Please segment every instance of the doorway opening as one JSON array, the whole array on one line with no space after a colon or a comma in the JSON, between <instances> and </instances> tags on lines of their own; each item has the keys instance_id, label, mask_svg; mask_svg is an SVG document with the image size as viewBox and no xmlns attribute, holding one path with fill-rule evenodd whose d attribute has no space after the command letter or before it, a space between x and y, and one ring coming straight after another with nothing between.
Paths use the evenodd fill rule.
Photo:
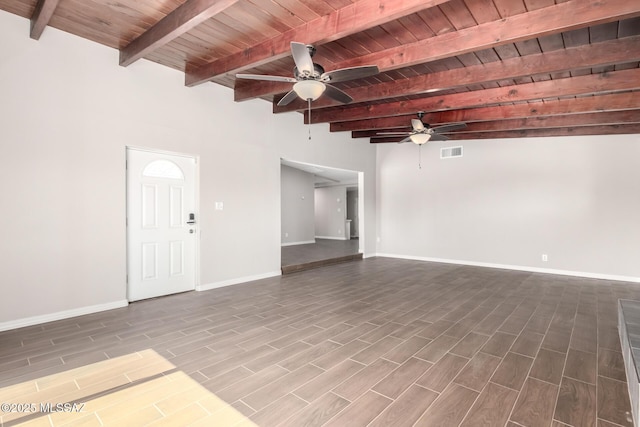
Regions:
<instances>
[{"instance_id":1,"label":"doorway opening","mask_svg":"<svg viewBox=\"0 0 640 427\"><path fill-rule=\"evenodd\" d=\"M364 205L362 193L364 175L362 172L346 170L281 159L281 265L283 274L336 263L362 259L364 251Z\"/></svg>"}]
</instances>

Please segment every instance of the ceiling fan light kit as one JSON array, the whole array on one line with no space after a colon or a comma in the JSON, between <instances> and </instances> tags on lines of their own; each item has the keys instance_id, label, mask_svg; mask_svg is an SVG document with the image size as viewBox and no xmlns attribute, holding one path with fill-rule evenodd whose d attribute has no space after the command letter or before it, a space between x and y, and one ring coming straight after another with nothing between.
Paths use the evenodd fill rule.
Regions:
<instances>
[{"instance_id":1,"label":"ceiling fan light kit","mask_svg":"<svg viewBox=\"0 0 640 427\"><path fill-rule=\"evenodd\" d=\"M306 101L307 100L315 101L317 99L323 94L326 89L326 85L320 81L314 80L303 80L294 84L293 91L301 98Z\"/></svg>"},{"instance_id":2,"label":"ceiling fan light kit","mask_svg":"<svg viewBox=\"0 0 640 427\"><path fill-rule=\"evenodd\" d=\"M409 136L410 140L415 144L420 145L422 145L429 141L431 137L431 134L425 133L417 133Z\"/></svg>"}]
</instances>

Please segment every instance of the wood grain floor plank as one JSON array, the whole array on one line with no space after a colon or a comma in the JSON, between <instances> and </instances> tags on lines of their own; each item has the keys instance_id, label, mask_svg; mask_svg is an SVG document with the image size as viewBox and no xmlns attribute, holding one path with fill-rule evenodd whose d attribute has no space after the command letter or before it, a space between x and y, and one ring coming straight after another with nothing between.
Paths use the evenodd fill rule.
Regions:
<instances>
[{"instance_id":1,"label":"wood grain floor plank","mask_svg":"<svg viewBox=\"0 0 640 427\"><path fill-rule=\"evenodd\" d=\"M483 389L501 362L500 358L481 352L475 355L456 377L453 382L479 392Z\"/></svg>"},{"instance_id":2,"label":"wood grain floor plank","mask_svg":"<svg viewBox=\"0 0 640 427\"><path fill-rule=\"evenodd\" d=\"M433 366L433 364L417 358L411 358L398 367L372 388L372 390L392 399L396 398L409 387L419 378Z\"/></svg>"},{"instance_id":3,"label":"wood grain floor plank","mask_svg":"<svg viewBox=\"0 0 640 427\"><path fill-rule=\"evenodd\" d=\"M565 364L565 354L542 348L537 355L530 373L530 376L544 381L559 385L562 376L563 368ZM575 369L580 369L580 367L575 367Z\"/></svg>"},{"instance_id":4,"label":"wood grain floor plank","mask_svg":"<svg viewBox=\"0 0 640 427\"><path fill-rule=\"evenodd\" d=\"M560 388L555 410L554 418L569 425L585 427L596 427L596 389L595 385L589 384L569 378L563 377Z\"/></svg>"},{"instance_id":5,"label":"wood grain floor plank","mask_svg":"<svg viewBox=\"0 0 640 427\"><path fill-rule=\"evenodd\" d=\"M392 402L392 400L374 392L369 391L352 403L323 426L328 427L361 426L366 426L388 407Z\"/></svg>"},{"instance_id":6,"label":"wood grain floor plank","mask_svg":"<svg viewBox=\"0 0 640 427\"><path fill-rule=\"evenodd\" d=\"M468 413L464 420L460 425L461 427L504 426L507 421L519 393L513 390L490 382L484 389Z\"/></svg>"},{"instance_id":7,"label":"wood grain floor plank","mask_svg":"<svg viewBox=\"0 0 640 427\"><path fill-rule=\"evenodd\" d=\"M415 427L428 426L457 426L463 419L475 401L478 396L478 393L456 384L451 384L436 400L423 415L414 425Z\"/></svg>"},{"instance_id":8,"label":"wood grain floor plank","mask_svg":"<svg viewBox=\"0 0 640 427\"><path fill-rule=\"evenodd\" d=\"M344 381L344 382L333 389L335 393L351 401L354 401L397 368L400 365L384 359L378 359L367 367Z\"/></svg>"},{"instance_id":9,"label":"wood grain floor plank","mask_svg":"<svg viewBox=\"0 0 640 427\"><path fill-rule=\"evenodd\" d=\"M526 378L533 363L534 359L515 353L509 352L505 357L492 376L491 381L495 383L512 389L518 391L520 390Z\"/></svg>"},{"instance_id":10,"label":"wood grain floor plank","mask_svg":"<svg viewBox=\"0 0 640 427\"><path fill-rule=\"evenodd\" d=\"M509 420L511 420L523 426L540 427L545 427L551 424L558 392L558 386L529 377L525 382Z\"/></svg>"},{"instance_id":11,"label":"wood grain floor plank","mask_svg":"<svg viewBox=\"0 0 640 427\"><path fill-rule=\"evenodd\" d=\"M411 427L428 408L438 396L438 394L430 390L425 389L417 385L413 385L380 414L368 427Z\"/></svg>"}]
</instances>

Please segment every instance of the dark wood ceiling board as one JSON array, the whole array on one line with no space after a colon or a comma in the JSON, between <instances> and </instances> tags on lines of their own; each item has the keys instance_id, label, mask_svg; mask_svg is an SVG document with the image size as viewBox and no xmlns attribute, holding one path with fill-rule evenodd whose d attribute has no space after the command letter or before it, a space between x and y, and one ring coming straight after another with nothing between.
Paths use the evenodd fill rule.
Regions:
<instances>
[{"instance_id":1,"label":"dark wood ceiling board","mask_svg":"<svg viewBox=\"0 0 640 427\"><path fill-rule=\"evenodd\" d=\"M498 11L495 6L494 0L465 0L465 4L468 9L475 20L477 24L480 24L493 21L500 19L500 15Z\"/></svg>"},{"instance_id":2,"label":"dark wood ceiling board","mask_svg":"<svg viewBox=\"0 0 640 427\"><path fill-rule=\"evenodd\" d=\"M0 0L0 9L19 16L29 19L33 16L37 2L37 0L26 0L22 1L8 0Z\"/></svg>"},{"instance_id":3,"label":"dark wood ceiling board","mask_svg":"<svg viewBox=\"0 0 640 427\"><path fill-rule=\"evenodd\" d=\"M319 16L324 16L329 14L335 11L335 8L332 7L327 3L323 1L313 0L300 0L300 4L301 3L306 6L313 11Z\"/></svg>"},{"instance_id":4,"label":"dark wood ceiling board","mask_svg":"<svg viewBox=\"0 0 640 427\"><path fill-rule=\"evenodd\" d=\"M457 57L461 62L464 66L471 66L478 65L482 64L482 62L475 53L467 53L462 55L458 55Z\"/></svg>"},{"instance_id":5,"label":"dark wood ceiling board","mask_svg":"<svg viewBox=\"0 0 640 427\"><path fill-rule=\"evenodd\" d=\"M275 3L290 13L298 17L302 20L306 22L317 18L320 16L317 12L309 7L304 3L300 1L296 0L273 0L273 3Z\"/></svg>"},{"instance_id":6,"label":"dark wood ceiling board","mask_svg":"<svg viewBox=\"0 0 640 427\"><path fill-rule=\"evenodd\" d=\"M335 41L342 44L353 44L359 49L363 49L359 51L354 50L354 53L358 56L362 56L374 52L380 51L385 48L374 39L369 36L365 31L350 35L342 39Z\"/></svg>"},{"instance_id":7,"label":"dark wood ceiling board","mask_svg":"<svg viewBox=\"0 0 640 427\"><path fill-rule=\"evenodd\" d=\"M76 18L72 19L65 13L58 11L51 20L49 26L60 30L70 32L64 29L70 29L74 30L70 34L116 49L120 49L121 38L113 34L104 31L113 31L109 28L110 24L100 21L95 22L93 26L79 26Z\"/></svg>"},{"instance_id":8,"label":"dark wood ceiling board","mask_svg":"<svg viewBox=\"0 0 640 427\"><path fill-rule=\"evenodd\" d=\"M454 32L455 28L453 24L449 21L445 15L439 7L431 7L433 8L426 9L419 12L416 14L420 17L436 36L448 33Z\"/></svg>"},{"instance_id":9,"label":"dark wood ceiling board","mask_svg":"<svg viewBox=\"0 0 640 427\"><path fill-rule=\"evenodd\" d=\"M640 113L640 92L623 92L622 93L603 95L588 95L583 97L567 99L550 102L535 102L517 103L513 106L485 107L452 110L436 113L429 113L425 114L425 120L433 124L444 124L462 122L468 123L516 118L538 117L587 113L603 111L617 111L634 110ZM402 124L403 116L397 116L355 121L347 121L333 122L329 128L333 132L393 128Z\"/></svg>"},{"instance_id":10,"label":"dark wood ceiling board","mask_svg":"<svg viewBox=\"0 0 640 427\"><path fill-rule=\"evenodd\" d=\"M515 78L514 80L515 84L526 84L531 83L534 81L532 77L531 76L527 76L525 77Z\"/></svg>"},{"instance_id":11,"label":"dark wood ceiling board","mask_svg":"<svg viewBox=\"0 0 640 427\"><path fill-rule=\"evenodd\" d=\"M564 42L561 33L557 33L538 37L538 42L543 52L551 52L551 51L564 49Z\"/></svg>"},{"instance_id":12,"label":"dark wood ceiling board","mask_svg":"<svg viewBox=\"0 0 640 427\"><path fill-rule=\"evenodd\" d=\"M638 62L628 62L630 63L620 64L616 64L615 69L615 71L630 69L638 68L640 65L640 63Z\"/></svg>"},{"instance_id":13,"label":"dark wood ceiling board","mask_svg":"<svg viewBox=\"0 0 640 427\"><path fill-rule=\"evenodd\" d=\"M401 44L396 38L391 36L382 26L375 26L364 31L369 37L376 40L385 50L396 47L401 46Z\"/></svg>"},{"instance_id":14,"label":"dark wood ceiling board","mask_svg":"<svg viewBox=\"0 0 640 427\"><path fill-rule=\"evenodd\" d=\"M493 48L489 48L491 49L484 49L477 51L473 52L479 59L483 64L500 61L500 57L499 56Z\"/></svg>"},{"instance_id":15,"label":"dark wood ceiling board","mask_svg":"<svg viewBox=\"0 0 640 427\"><path fill-rule=\"evenodd\" d=\"M555 4L554 0L524 0L525 6L528 11L532 11L535 10L554 5Z\"/></svg>"},{"instance_id":16,"label":"dark wood ceiling board","mask_svg":"<svg viewBox=\"0 0 640 427\"><path fill-rule=\"evenodd\" d=\"M515 43L515 47L520 55L526 55L537 54L542 52L539 42L537 38L525 40Z\"/></svg>"},{"instance_id":17,"label":"dark wood ceiling board","mask_svg":"<svg viewBox=\"0 0 640 427\"><path fill-rule=\"evenodd\" d=\"M440 9L447 18L453 25L456 30L472 27L477 25L478 23L467 7L463 0L451 0L439 6Z\"/></svg>"},{"instance_id":18,"label":"dark wood ceiling board","mask_svg":"<svg viewBox=\"0 0 640 427\"><path fill-rule=\"evenodd\" d=\"M509 17L527 12L527 8L526 7L523 0L494 0L494 3L501 17L504 18Z\"/></svg>"},{"instance_id":19,"label":"dark wood ceiling board","mask_svg":"<svg viewBox=\"0 0 640 427\"><path fill-rule=\"evenodd\" d=\"M230 21L224 14L220 14L198 26L193 30L202 34L203 39L228 43L237 47L238 52L254 44L264 40L263 36L259 34L244 32L237 28L229 25Z\"/></svg>"},{"instance_id":20,"label":"dark wood ceiling board","mask_svg":"<svg viewBox=\"0 0 640 427\"><path fill-rule=\"evenodd\" d=\"M496 53L497 53L501 60L503 60L520 56L520 54L518 50L514 44L504 44L506 45L496 46L494 49Z\"/></svg>"},{"instance_id":21,"label":"dark wood ceiling board","mask_svg":"<svg viewBox=\"0 0 640 427\"><path fill-rule=\"evenodd\" d=\"M320 45L344 37L397 18L412 13L423 8L439 4L447 0L409 0L388 3L381 9L378 0L360 0L340 10L310 22L306 25L293 29L279 36L247 49L240 54L231 56L222 61L217 61L206 66L191 70L186 77L186 84L191 86L205 82L219 74L233 72L254 67L260 64L289 55L289 41L299 39L299 35L305 35L308 43Z\"/></svg>"},{"instance_id":22,"label":"dark wood ceiling board","mask_svg":"<svg viewBox=\"0 0 640 427\"><path fill-rule=\"evenodd\" d=\"M276 20L287 26L287 29L296 27L306 22L300 15L296 15L276 2L274 1L243 0L248 8L261 10L265 15L271 17L270 20ZM316 16L311 18L312 19L316 18L318 14L313 14Z\"/></svg>"},{"instance_id":23,"label":"dark wood ceiling board","mask_svg":"<svg viewBox=\"0 0 640 427\"><path fill-rule=\"evenodd\" d=\"M325 0L327 4L333 8L335 10L345 7L354 2L350 0Z\"/></svg>"},{"instance_id":24,"label":"dark wood ceiling board","mask_svg":"<svg viewBox=\"0 0 640 427\"><path fill-rule=\"evenodd\" d=\"M589 28L589 42L594 43L614 39L618 37L618 31L619 21L614 21L616 22L611 22L593 26Z\"/></svg>"},{"instance_id":25,"label":"dark wood ceiling board","mask_svg":"<svg viewBox=\"0 0 640 427\"><path fill-rule=\"evenodd\" d=\"M358 90L348 91L349 95L359 102L388 98L400 95L418 95L426 90L450 88L480 84L487 88L497 86L494 82L503 80L506 76L511 79L533 75L533 81L542 81L551 80L550 72L559 73L566 71L565 77L569 77L568 70L575 67L589 69L594 66L615 64L623 60L640 60L640 36L633 37L577 47L572 49L519 57L504 61L459 68L440 72L420 75L414 78L401 80L391 73L394 82L364 87ZM314 109L338 105L325 97L315 102ZM305 107L293 105L286 107L274 107L274 112L283 112ZM253 88L244 87L255 91L246 96L255 96L261 88L255 84Z\"/></svg>"},{"instance_id":26,"label":"dark wood ceiling board","mask_svg":"<svg viewBox=\"0 0 640 427\"><path fill-rule=\"evenodd\" d=\"M265 39L277 36L291 29L291 27L260 9L255 8L245 1L240 1L233 7L228 9L223 14L238 23L242 23L249 26L255 31L261 32Z\"/></svg>"},{"instance_id":27,"label":"dark wood ceiling board","mask_svg":"<svg viewBox=\"0 0 640 427\"><path fill-rule=\"evenodd\" d=\"M44 30L48 25L50 20L53 15L58 4L59 0L39 0L35 9L30 19L30 36L32 39L39 40Z\"/></svg>"},{"instance_id":28,"label":"dark wood ceiling board","mask_svg":"<svg viewBox=\"0 0 640 427\"><path fill-rule=\"evenodd\" d=\"M564 32L562 34L565 48L574 47L590 43L589 36L589 28L581 28L570 31Z\"/></svg>"},{"instance_id":29,"label":"dark wood ceiling board","mask_svg":"<svg viewBox=\"0 0 640 427\"><path fill-rule=\"evenodd\" d=\"M394 116L412 111L421 111L434 112L462 108L473 108L488 105L528 100L545 99L552 97L585 94L591 94L640 89L640 69L619 71L603 75L592 75L533 83L526 85L522 85L442 96L436 96L400 102L389 102L382 105L363 105L335 107L314 111L314 122L324 122L356 120L372 117Z\"/></svg>"},{"instance_id":30,"label":"dark wood ceiling board","mask_svg":"<svg viewBox=\"0 0 640 427\"><path fill-rule=\"evenodd\" d=\"M412 31L403 25L399 20L395 20L387 23L382 24L380 27L384 29L384 31L396 40L400 44L412 43L419 40Z\"/></svg>"},{"instance_id":31,"label":"dark wood ceiling board","mask_svg":"<svg viewBox=\"0 0 640 427\"><path fill-rule=\"evenodd\" d=\"M640 34L640 17L633 17L625 20L621 20L619 24L619 28L618 37L627 37L627 36Z\"/></svg>"},{"instance_id":32,"label":"dark wood ceiling board","mask_svg":"<svg viewBox=\"0 0 640 427\"><path fill-rule=\"evenodd\" d=\"M401 19L397 20L408 29L417 40L422 40L436 36L434 32L420 16L420 14L416 13L399 18Z\"/></svg>"}]
</instances>

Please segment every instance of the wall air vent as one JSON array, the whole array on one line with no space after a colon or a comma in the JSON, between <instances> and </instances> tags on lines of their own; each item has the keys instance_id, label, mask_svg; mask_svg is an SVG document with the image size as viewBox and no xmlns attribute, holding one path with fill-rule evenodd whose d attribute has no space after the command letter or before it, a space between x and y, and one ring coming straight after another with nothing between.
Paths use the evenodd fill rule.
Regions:
<instances>
[{"instance_id":1,"label":"wall air vent","mask_svg":"<svg viewBox=\"0 0 640 427\"><path fill-rule=\"evenodd\" d=\"M462 146L458 146L456 147L451 147L441 148L440 153L440 158L442 159L458 157L462 157L463 153L463 148Z\"/></svg>"}]
</instances>

